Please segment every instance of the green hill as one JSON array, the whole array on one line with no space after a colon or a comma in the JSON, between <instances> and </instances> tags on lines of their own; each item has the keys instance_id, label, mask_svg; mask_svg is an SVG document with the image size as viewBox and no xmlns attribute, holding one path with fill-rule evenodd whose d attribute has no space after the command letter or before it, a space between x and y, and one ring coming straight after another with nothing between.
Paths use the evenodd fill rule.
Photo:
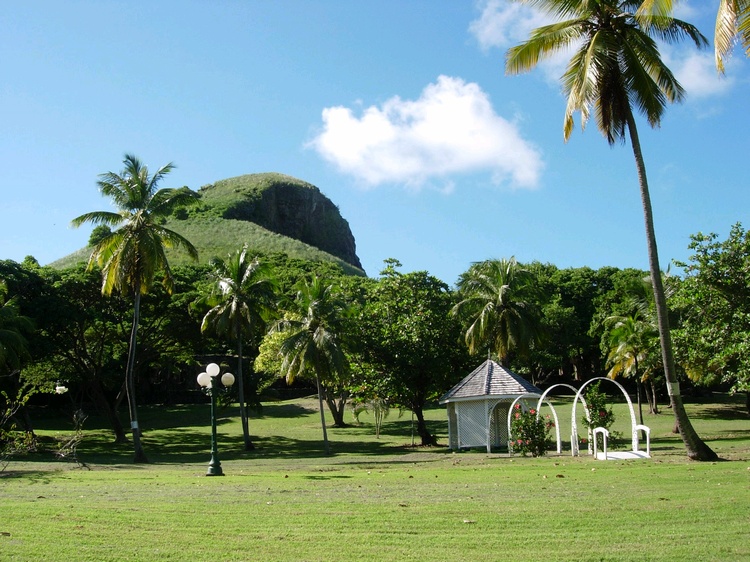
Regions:
<instances>
[{"instance_id":1,"label":"green hill","mask_svg":"<svg viewBox=\"0 0 750 562\"><path fill-rule=\"evenodd\" d=\"M199 263L206 263L214 257L224 258L247 243L249 248L264 253L282 252L291 257L314 261L331 261L338 264L348 273L363 275L354 240L347 221L341 216L337 207L315 186L292 177L276 173L246 175L223 180L199 188L200 202L191 208L178 210L164 225L185 236L199 250ZM84 248L50 264L54 267L63 268L88 259L92 248ZM171 265L181 265L193 262L182 252L170 250L169 257Z\"/></svg>"}]
</instances>

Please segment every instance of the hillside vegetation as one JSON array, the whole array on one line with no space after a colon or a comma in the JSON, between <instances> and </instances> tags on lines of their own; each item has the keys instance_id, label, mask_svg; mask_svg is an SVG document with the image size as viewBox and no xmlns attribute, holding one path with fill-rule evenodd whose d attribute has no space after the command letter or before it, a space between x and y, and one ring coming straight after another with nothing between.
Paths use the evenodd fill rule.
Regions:
<instances>
[{"instance_id":1,"label":"hillside vegetation","mask_svg":"<svg viewBox=\"0 0 750 562\"><path fill-rule=\"evenodd\" d=\"M341 216L337 207L315 186L292 177L276 173L244 175L223 180L201 187L198 191L201 197L199 204L187 209L179 209L164 225L185 236L199 250L199 263L206 263L215 257L223 258L247 244L253 250L267 254L282 252L293 258L315 261L331 261L341 266L347 273L363 275L354 240L347 221ZM52 263L52 267L65 268L88 259L91 250L88 246ZM170 264L174 266L190 263L188 256L181 251L169 252Z\"/></svg>"}]
</instances>

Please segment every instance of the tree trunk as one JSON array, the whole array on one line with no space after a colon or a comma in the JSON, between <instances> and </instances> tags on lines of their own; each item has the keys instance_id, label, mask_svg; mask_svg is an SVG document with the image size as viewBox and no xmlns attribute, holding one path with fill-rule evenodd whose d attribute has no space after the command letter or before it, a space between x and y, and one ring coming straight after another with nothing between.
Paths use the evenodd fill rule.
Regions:
<instances>
[{"instance_id":1,"label":"tree trunk","mask_svg":"<svg viewBox=\"0 0 750 562\"><path fill-rule=\"evenodd\" d=\"M110 403L105 394L98 379L93 379L89 386L92 396L97 408L107 419L113 431L115 438L115 444L121 444L127 442L127 438L126 434L116 410Z\"/></svg>"},{"instance_id":2,"label":"tree trunk","mask_svg":"<svg viewBox=\"0 0 750 562\"><path fill-rule=\"evenodd\" d=\"M319 376L316 372L316 381L319 403L319 409L321 421L323 435L324 445L324 450L326 455L330 455L331 453L328 439L327 434L324 409L323 402L323 394Z\"/></svg>"},{"instance_id":3,"label":"tree trunk","mask_svg":"<svg viewBox=\"0 0 750 562\"><path fill-rule=\"evenodd\" d=\"M643 385L647 402L649 406L649 414L655 414L654 407L654 398L652 395L651 387L650 386L651 382Z\"/></svg>"},{"instance_id":4,"label":"tree trunk","mask_svg":"<svg viewBox=\"0 0 750 562\"><path fill-rule=\"evenodd\" d=\"M636 163L643 209L649 260L649 267L656 307L664 370L671 404L675 417L675 421L686 448L688 457L693 460L708 461L716 460L718 456L698 435L687 416L679 389L675 368L667 310L667 305L661 276L651 203L644 161L634 117L630 111L627 118L629 133Z\"/></svg>"},{"instance_id":5,"label":"tree trunk","mask_svg":"<svg viewBox=\"0 0 750 562\"><path fill-rule=\"evenodd\" d=\"M653 413L656 414L660 414L660 412L658 402L658 396L655 383L653 379L651 379L650 383L651 385L653 405Z\"/></svg>"},{"instance_id":6,"label":"tree trunk","mask_svg":"<svg viewBox=\"0 0 750 562\"><path fill-rule=\"evenodd\" d=\"M142 447L141 438L141 432L138 421L134 374L137 334L139 321L141 296L139 284L136 284L135 291L133 322L130 339L127 365L126 370L126 391L130 416L134 450L134 463L147 463L149 462Z\"/></svg>"},{"instance_id":7,"label":"tree trunk","mask_svg":"<svg viewBox=\"0 0 750 562\"><path fill-rule=\"evenodd\" d=\"M334 427L346 427L347 425L344 420L344 411L348 394L346 391L342 391L341 395L337 399L328 389L324 387L324 392L325 400L334 421Z\"/></svg>"},{"instance_id":8,"label":"tree trunk","mask_svg":"<svg viewBox=\"0 0 750 562\"><path fill-rule=\"evenodd\" d=\"M421 407L414 407L413 411L417 419L417 432L421 439L422 446L433 446L437 445L437 440L428 430L424 417L423 411Z\"/></svg>"},{"instance_id":9,"label":"tree trunk","mask_svg":"<svg viewBox=\"0 0 750 562\"><path fill-rule=\"evenodd\" d=\"M643 413L642 402L642 384L639 378L636 378L637 394L637 402L639 413L639 424L644 425Z\"/></svg>"},{"instance_id":10,"label":"tree trunk","mask_svg":"<svg viewBox=\"0 0 750 562\"><path fill-rule=\"evenodd\" d=\"M245 451L251 451L255 449L255 447L250 438L247 413L245 403L243 364L242 338L241 333L237 335L237 349L238 361L237 370L238 396L242 428L243 432L244 447Z\"/></svg>"}]
</instances>

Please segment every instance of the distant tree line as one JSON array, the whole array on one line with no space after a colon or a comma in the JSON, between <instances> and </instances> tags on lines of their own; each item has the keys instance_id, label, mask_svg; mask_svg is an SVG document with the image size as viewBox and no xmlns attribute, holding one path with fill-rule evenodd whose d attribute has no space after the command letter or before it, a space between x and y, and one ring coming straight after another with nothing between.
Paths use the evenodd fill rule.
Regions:
<instances>
[{"instance_id":1,"label":"distant tree line","mask_svg":"<svg viewBox=\"0 0 750 562\"><path fill-rule=\"evenodd\" d=\"M142 403L181 403L200 399L194 377L208 360L222 362L243 379L241 402L251 409L259 405L262 395L285 378L320 385L320 399L331 411L335 424L343 426L346 403L383 404L413 412L422 444L435 444L422 412L489 354L541 388L557 382L578 383L603 374L623 377L653 413L666 395L653 304L645 270L612 268L559 268L550 264L492 260L472 266L453 288L426 272L400 273L397 260L387 260L378 278L348 277L336 265L291 259L282 254L256 257L241 249L222 263L174 268L172 294L158 284L141 301L138 351L134 366L135 392ZM116 293L103 296L101 272L83 265L63 270L40 266L31 257L20 263L0 260L0 359L2 367L0 386L7 406L23 387L50 390L63 383L76 403L100 413L110 424L115 441L124 442L132 431L121 420L133 309L133 300ZM683 276L664 276L681 379L687 387L750 391L750 236L738 223L724 242L715 235L694 235L691 245L693 257L681 265ZM220 288L244 261L251 268L245 306L254 309L222 320L237 294ZM22 430L33 431L33 421L21 407L13 416ZM244 413L243 427L250 443L251 428ZM328 347L315 350L319 335ZM37 404L55 399L35 396Z\"/></svg>"}]
</instances>

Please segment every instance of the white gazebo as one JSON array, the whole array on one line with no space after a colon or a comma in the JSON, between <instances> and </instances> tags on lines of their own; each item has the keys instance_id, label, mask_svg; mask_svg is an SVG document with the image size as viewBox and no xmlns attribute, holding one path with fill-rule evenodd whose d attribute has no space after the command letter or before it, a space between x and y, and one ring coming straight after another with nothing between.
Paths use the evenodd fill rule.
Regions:
<instances>
[{"instance_id":1,"label":"white gazebo","mask_svg":"<svg viewBox=\"0 0 750 562\"><path fill-rule=\"evenodd\" d=\"M449 433L449 447L453 450L476 447L486 447L488 454L495 447L508 446L508 415L510 406L520 398L533 399L533 405L541 397L542 391L529 382L494 361L488 359L442 397L439 403L447 406Z\"/></svg>"}]
</instances>

